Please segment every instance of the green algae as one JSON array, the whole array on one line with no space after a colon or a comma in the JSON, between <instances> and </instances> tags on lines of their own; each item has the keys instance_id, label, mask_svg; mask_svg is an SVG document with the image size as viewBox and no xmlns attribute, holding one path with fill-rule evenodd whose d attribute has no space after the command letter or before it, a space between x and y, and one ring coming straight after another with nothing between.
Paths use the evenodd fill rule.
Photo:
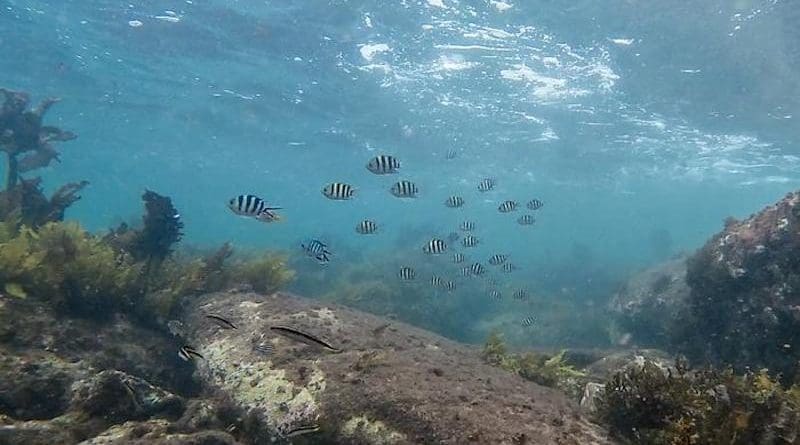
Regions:
<instances>
[{"instance_id":1,"label":"green algae","mask_svg":"<svg viewBox=\"0 0 800 445\"><path fill-rule=\"evenodd\" d=\"M379 420L371 420L365 415L351 417L343 423L340 429L340 433L345 437L356 439L375 445L390 445L400 443L406 440L405 435L390 428L383 422Z\"/></svg>"}]
</instances>

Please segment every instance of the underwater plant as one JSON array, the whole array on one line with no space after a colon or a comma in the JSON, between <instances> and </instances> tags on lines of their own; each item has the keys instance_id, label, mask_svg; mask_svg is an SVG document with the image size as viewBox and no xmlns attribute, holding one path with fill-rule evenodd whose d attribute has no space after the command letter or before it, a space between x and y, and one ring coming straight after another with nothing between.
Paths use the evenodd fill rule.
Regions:
<instances>
[{"instance_id":1,"label":"underwater plant","mask_svg":"<svg viewBox=\"0 0 800 445\"><path fill-rule=\"evenodd\" d=\"M22 174L50 165L53 160L58 160L59 153L54 147L53 143L74 140L75 134L57 127L44 125L43 120L45 114L59 99L47 98L34 108L29 108L30 96L25 93L12 91L0 88L3 100L0 106L0 152L5 152L7 164L6 179L0 195L0 219L6 220L17 212L20 216L20 222L33 228L51 221L63 220L65 210L81 197L77 194L89 183L84 181L70 183L61 187L48 199L41 188L41 178L36 177L27 179L23 178Z\"/></svg>"},{"instance_id":2,"label":"underwater plant","mask_svg":"<svg viewBox=\"0 0 800 445\"><path fill-rule=\"evenodd\" d=\"M735 375L732 369L718 370L710 368L691 372L684 364L677 362L674 368L664 368L649 359L640 364L634 364L618 371L609 378L598 405L598 416L618 436L633 443L664 444L752 444L756 443L791 444L800 440L800 387L794 386L786 390L764 370L749 372L741 376Z\"/></svg>"},{"instance_id":3,"label":"underwater plant","mask_svg":"<svg viewBox=\"0 0 800 445\"><path fill-rule=\"evenodd\" d=\"M237 261L231 266L230 275L231 284L245 284L251 286L254 291L261 293L272 293L282 288L294 279L295 274L293 270L289 269L286 264L286 258L282 256L270 253L267 253L254 258L248 258Z\"/></svg>"}]
</instances>

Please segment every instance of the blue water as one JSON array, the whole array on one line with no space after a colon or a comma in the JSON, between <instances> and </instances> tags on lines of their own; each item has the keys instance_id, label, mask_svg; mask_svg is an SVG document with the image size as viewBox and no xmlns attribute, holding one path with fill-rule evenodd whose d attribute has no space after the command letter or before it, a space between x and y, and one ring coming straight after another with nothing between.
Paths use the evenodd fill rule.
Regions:
<instances>
[{"instance_id":1,"label":"blue water","mask_svg":"<svg viewBox=\"0 0 800 445\"><path fill-rule=\"evenodd\" d=\"M472 257L483 260L493 253L507 253L521 269L512 285L550 292L567 288L591 298L609 294L627 273L700 246L729 216L744 217L800 186L798 142L800 138L800 31L793 2L776 0L687 2L590 2L425 0L417 1L215 1L0 0L0 86L63 98L48 116L49 122L78 133L79 139L62 145L61 163L42 173L48 187L83 178L92 183L68 215L95 232L140 217L140 194L147 188L172 197L185 222L185 243L211 246L230 240L240 249L295 249L307 237L325 238L341 263L364 258L393 270L397 262L429 264L419 249L432 235L445 236L465 218L475 221L482 243ZM284 223L266 225L232 215L225 205L229 197L252 192L283 208ZM517 214L503 215L495 210L500 201L511 198L523 203L534 197L546 202L533 229L516 225ZM369 157L384 153L396 155L403 164L401 175L380 178L364 169ZM358 189L355 199L345 202L328 201L319 191L330 181L349 182ZM412 179L421 188L420 198L408 203L392 197L387 190L396 179ZM369 217L381 224L381 234L367 238L354 234L355 223ZM475 187L486 176L498 178L497 190L482 195ZM442 202L453 193L468 201L463 209L447 209ZM445 160L447 150L458 150L457 159Z\"/></svg>"}]
</instances>

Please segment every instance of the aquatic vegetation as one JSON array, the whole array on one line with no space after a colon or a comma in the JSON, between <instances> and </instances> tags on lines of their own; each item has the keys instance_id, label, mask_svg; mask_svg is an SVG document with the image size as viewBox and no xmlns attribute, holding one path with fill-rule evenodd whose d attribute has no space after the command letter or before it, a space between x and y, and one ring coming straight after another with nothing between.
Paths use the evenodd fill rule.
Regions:
<instances>
[{"instance_id":1,"label":"aquatic vegetation","mask_svg":"<svg viewBox=\"0 0 800 445\"><path fill-rule=\"evenodd\" d=\"M251 286L254 291L262 293L272 293L284 287L293 280L295 275L294 271L287 267L286 257L271 253L267 253L257 257L240 260L231 265L230 278L232 283L242 283Z\"/></svg>"},{"instance_id":2,"label":"aquatic vegetation","mask_svg":"<svg viewBox=\"0 0 800 445\"><path fill-rule=\"evenodd\" d=\"M506 347L502 335L495 330L488 337L482 352L483 359L488 363L519 375L524 378L545 386L559 388L566 391L572 395L576 395L576 391L579 391L586 376L583 372L577 370L565 360L566 349L554 355L549 355L531 352L519 354L509 352Z\"/></svg>"},{"instance_id":3,"label":"aquatic vegetation","mask_svg":"<svg viewBox=\"0 0 800 445\"><path fill-rule=\"evenodd\" d=\"M653 444L700 443L750 444L755 443L795 443L800 434L800 388L796 385L786 390L764 370L737 376L732 369L720 370L708 369L692 371L679 362L672 368L666 369L649 359L640 364L634 364L615 373L606 384L598 409L598 416L612 428L612 432L632 442Z\"/></svg>"},{"instance_id":4,"label":"aquatic vegetation","mask_svg":"<svg viewBox=\"0 0 800 445\"><path fill-rule=\"evenodd\" d=\"M84 181L70 183L61 187L48 199L41 188L41 178L36 177L27 179L23 178L21 174L49 166L53 160L58 160L59 153L52 143L74 140L77 135L56 127L44 125L43 118L52 105L59 101L54 98L47 98L34 108L29 108L30 98L27 93L12 91L0 88L3 99L0 109L0 151L6 154L7 167L5 184L0 194L0 219L5 220L18 213L21 223L34 227L53 221L63 220L65 210L81 197L77 194L89 183Z\"/></svg>"}]
</instances>

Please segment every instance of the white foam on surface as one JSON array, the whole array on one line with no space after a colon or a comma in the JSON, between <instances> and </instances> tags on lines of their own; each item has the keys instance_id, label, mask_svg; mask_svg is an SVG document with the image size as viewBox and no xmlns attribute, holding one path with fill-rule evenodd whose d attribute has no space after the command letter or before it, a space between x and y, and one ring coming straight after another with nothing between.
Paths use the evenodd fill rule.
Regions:
<instances>
[{"instance_id":1,"label":"white foam on surface","mask_svg":"<svg viewBox=\"0 0 800 445\"><path fill-rule=\"evenodd\" d=\"M383 43L377 44L364 44L360 45L359 50L361 55L364 59L368 61L372 61L376 55L386 52L390 52L391 48L387 44Z\"/></svg>"}]
</instances>

